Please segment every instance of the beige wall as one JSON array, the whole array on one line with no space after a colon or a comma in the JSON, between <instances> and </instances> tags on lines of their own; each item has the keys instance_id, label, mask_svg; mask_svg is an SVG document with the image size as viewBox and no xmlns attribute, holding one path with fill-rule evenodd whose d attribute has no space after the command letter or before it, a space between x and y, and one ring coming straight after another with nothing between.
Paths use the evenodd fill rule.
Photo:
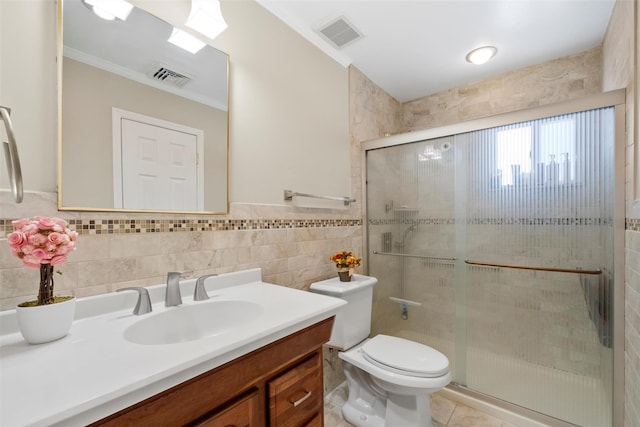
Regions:
<instances>
[{"instance_id":1,"label":"beige wall","mask_svg":"<svg viewBox=\"0 0 640 427\"><path fill-rule=\"evenodd\" d=\"M349 181L348 74L346 69L328 57L254 1L222 1L222 11L229 26L211 45L230 55L230 198L231 202L283 204L283 190L288 189L306 193L337 196L350 196L344 193ZM171 0L165 1L133 0L134 3L176 26L183 26L190 9L190 0Z\"/></svg>"},{"instance_id":2,"label":"beige wall","mask_svg":"<svg viewBox=\"0 0 640 427\"><path fill-rule=\"evenodd\" d=\"M56 5L51 1L24 2L18 1L0 1L0 105L11 108L11 116L19 148L19 154L22 162L25 188L29 190L44 191L56 191L57 146L56 113L56 64L55 60L56 32ZM2 164L0 176L0 190L9 188L8 179L4 163L4 154L0 154ZM4 127L0 125L0 133L4 133Z\"/></svg>"},{"instance_id":3,"label":"beige wall","mask_svg":"<svg viewBox=\"0 0 640 427\"><path fill-rule=\"evenodd\" d=\"M114 208L113 181L112 107L195 128L204 131L204 157L205 211L223 212L227 211L227 112L222 111L119 76L65 57L63 67L63 158L62 198L64 207L91 207Z\"/></svg>"},{"instance_id":4,"label":"beige wall","mask_svg":"<svg viewBox=\"0 0 640 427\"><path fill-rule=\"evenodd\" d=\"M234 202L283 204L283 189L317 194L343 196L349 183L348 71L312 45L256 3L251 1L223 1L223 11L230 27L213 44L230 55L230 200ZM14 109L13 118L25 171L25 189L35 191L54 191L56 180L56 67L55 63L56 7L54 0L1 1L1 35L2 67L0 91L1 103ZM149 1L139 0L135 2L166 20L182 25L191 6L188 0ZM0 188L8 189L8 178L3 173L0 177Z\"/></svg>"},{"instance_id":5,"label":"beige wall","mask_svg":"<svg viewBox=\"0 0 640 427\"><path fill-rule=\"evenodd\" d=\"M282 193L284 189L314 194L337 196L349 196L348 70L328 57L256 3L245 1L223 3L223 11L231 28L220 36L217 46L231 55L231 159L231 200L238 202L263 203L282 203ZM232 111L241 111L243 115L234 115ZM235 159L242 159L240 168Z\"/></svg>"}]
</instances>

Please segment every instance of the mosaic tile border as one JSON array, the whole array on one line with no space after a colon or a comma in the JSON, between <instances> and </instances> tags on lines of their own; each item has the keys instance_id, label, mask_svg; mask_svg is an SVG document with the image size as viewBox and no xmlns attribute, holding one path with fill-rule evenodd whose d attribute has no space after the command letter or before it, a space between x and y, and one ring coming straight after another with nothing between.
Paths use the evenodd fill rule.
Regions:
<instances>
[{"instance_id":1,"label":"mosaic tile border","mask_svg":"<svg viewBox=\"0 0 640 427\"><path fill-rule=\"evenodd\" d=\"M628 230L633 231L640 232L640 218L627 218L625 222L625 229Z\"/></svg>"},{"instance_id":2,"label":"mosaic tile border","mask_svg":"<svg viewBox=\"0 0 640 427\"><path fill-rule=\"evenodd\" d=\"M80 234L126 234L168 232L210 231L283 229L306 228L342 227L362 226L363 221L359 219L202 219L116 219L91 220L73 219L69 221L70 227ZM470 219L468 224L475 225L611 225L611 219L593 218L512 218L502 219L498 218ZM369 219L368 224L373 226L406 224L431 225L455 225L455 218L423 218L421 219ZM627 218L625 222L625 230L640 232L640 218ZM12 219L0 219L0 236L4 236L13 230Z\"/></svg>"},{"instance_id":3,"label":"mosaic tile border","mask_svg":"<svg viewBox=\"0 0 640 427\"><path fill-rule=\"evenodd\" d=\"M225 231L234 230L257 230L336 227L350 227L362 225L362 220L358 219L239 219L235 220L229 219L107 219L100 220L75 219L68 220L70 228L77 231L80 235L103 234L125 234L171 232ZM13 231L12 219L0 219L0 235L5 235Z\"/></svg>"}]
</instances>

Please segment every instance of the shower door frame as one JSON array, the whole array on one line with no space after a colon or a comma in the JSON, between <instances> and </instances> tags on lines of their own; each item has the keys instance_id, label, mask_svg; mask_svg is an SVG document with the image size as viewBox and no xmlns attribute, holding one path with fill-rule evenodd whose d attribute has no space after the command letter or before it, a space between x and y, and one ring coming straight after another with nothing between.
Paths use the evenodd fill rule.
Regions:
<instances>
[{"instance_id":1,"label":"shower door frame","mask_svg":"<svg viewBox=\"0 0 640 427\"><path fill-rule=\"evenodd\" d=\"M612 407L612 426L623 425L624 409L624 376L625 358L624 354L625 264L625 161L626 149L625 145L626 97L625 90L621 89L582 98L472 120L423 130L404 133L362 142L361 146L362 204L365 210L365 231L363 235L363 245L365 252L369 254L367 209L367 151L407 144L522 122L607 107L614 107L615 132L614 151L614 205L613 209L614 251L614 274L613 325L613 384ZM446 387L473 406L478 400L516 414L554 425L569 425L563 422L558 424L556 419L482 394L458 385ZM364 265L368 274L369 262Z\"/></svg>"}]
</instances>

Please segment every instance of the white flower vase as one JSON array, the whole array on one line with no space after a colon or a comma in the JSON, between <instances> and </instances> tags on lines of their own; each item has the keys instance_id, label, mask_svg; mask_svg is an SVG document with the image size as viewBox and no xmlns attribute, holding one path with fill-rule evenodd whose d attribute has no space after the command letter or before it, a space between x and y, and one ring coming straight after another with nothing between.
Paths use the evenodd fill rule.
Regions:
<instances>
[{"instance_id":1,"label":"white flower vase","mask_svg":"<svg viewBox=\"0 0 640 427\"><path fill-rule=\"evenodd\" d=\"M17 318L21 334L29 344L40 344L56 340L66 336L71 327L75 312L76 298L71 299L57 303L37 306L25 307L17 306Z\"/></svg>"}]
</instances>

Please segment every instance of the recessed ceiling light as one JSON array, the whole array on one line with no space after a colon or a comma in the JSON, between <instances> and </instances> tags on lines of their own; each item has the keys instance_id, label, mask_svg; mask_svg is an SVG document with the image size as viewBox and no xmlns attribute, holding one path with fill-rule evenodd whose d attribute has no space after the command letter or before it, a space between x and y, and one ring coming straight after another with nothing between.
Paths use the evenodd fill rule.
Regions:
<instances>
[{"instance_id":1,"label":"recessed ceiling light","mask_svg":"<svg viewBox=\"0 0 640 427\"><path fill-rule=\"evenodd\" d=\"M206 45L205 43L188 33L184 31L178 29L174 27L171 35L168 40L171 43L177 46L194 54L196 53Z\"/></svg>"},{"instance_id":2,"label":"recessed ceiling light","mask_svg":"<svg viewBox=\"0 0 640 427\"><path fill-rule=\"evenodd\" d=\"M467 54L466 59L469 62L478 65L483 64L487 62L495 56L497 52L497 48L493 46L485 46L474 49Z\"/></svg>"}]
</instances>

